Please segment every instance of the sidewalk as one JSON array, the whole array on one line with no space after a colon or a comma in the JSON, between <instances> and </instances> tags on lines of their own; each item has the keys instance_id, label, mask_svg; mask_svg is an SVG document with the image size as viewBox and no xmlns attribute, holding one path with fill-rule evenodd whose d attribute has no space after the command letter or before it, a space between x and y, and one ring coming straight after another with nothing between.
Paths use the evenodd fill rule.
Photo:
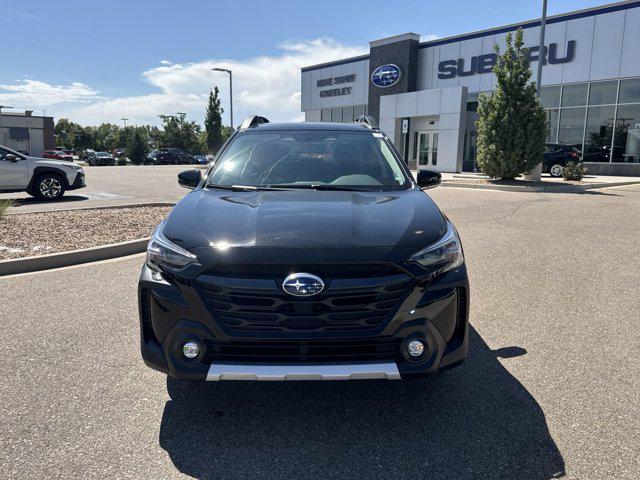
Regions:
<instances>
[{"instance_id":1,"label":"sidewalk","mask_svg":"<svg viewBox=\"0 0 640 480\"><path fill-rule=\"evenodd\" d=\"M442 187L487 189L518 192L543 192L576 193L591 190L618 186L640 184L640 177L589 175L585 176L581 182L567 181L561 178L551 177L547 174L543 174L540 182L533 182L517 179L511 181L493 180L483 174L470 172L461 173L442 173ZM414 177L418 171L413 171Z\"/></svg>"}]
</instances>

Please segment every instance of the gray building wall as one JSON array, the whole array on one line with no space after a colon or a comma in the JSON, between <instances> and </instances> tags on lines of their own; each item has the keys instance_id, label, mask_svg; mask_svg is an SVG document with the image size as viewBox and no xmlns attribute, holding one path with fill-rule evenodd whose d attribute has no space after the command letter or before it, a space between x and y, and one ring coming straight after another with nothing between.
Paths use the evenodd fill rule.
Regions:
<instances>
[{"instance_id":1,"label":"gray building wall","mask_svg":"<svg viewBox=\"0 0 640 480\"><path fill-rule=\"evenodd\" d=\"M54 123L52 117L33 116L31 115L11 113L3 111L0 120L0 144L15 150L27 151L31 156L41 156L44 150L55 148L54 137ZM28 139L18 139L12 138L11 131L11 127L16 128L27 129L28 133Z\"/></svg>"}]
</instances>

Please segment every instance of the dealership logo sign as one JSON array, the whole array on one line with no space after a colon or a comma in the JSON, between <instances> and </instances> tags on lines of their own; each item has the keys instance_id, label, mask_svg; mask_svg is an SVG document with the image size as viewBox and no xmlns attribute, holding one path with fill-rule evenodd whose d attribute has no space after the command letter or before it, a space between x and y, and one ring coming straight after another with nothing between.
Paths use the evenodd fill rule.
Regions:
<instances>
[{"instance_id":1,"label":"dealership logo sign","mask_svg":"<svg viewBox=\"0 0 640 480\"><path fill-rule=\"evenodd\" d=\"M449 79L460 77L472 76L478 74L490 73L497 61L498 56L494 53L490 53L471 57L470 64L465 64L465 59L461 58L454 60L447 60L443 61L438 64L438 79ZM555 42L544 47L542 56L543 60L543 64L559 64L571 62L575 57L576 41L572 40L567 42L566 54L563 56L558 56L558 46ZM539 59L539 46L529 47L527 55L530 63Z\"/></svg>"},{"instance_id":2,"label":"dealership logo sign","mask_svg":"<svg viewBox=\"0 0 640 480\"><path fill-rule=\"evenodd\" d=\"M376 86L381 88L385 88L390 87L396 84L401 79L402 73L400 69L397 65L393 64L388 64L377 67L372 73L371 76L371 82Z\"/></svg>"}]
</instances>

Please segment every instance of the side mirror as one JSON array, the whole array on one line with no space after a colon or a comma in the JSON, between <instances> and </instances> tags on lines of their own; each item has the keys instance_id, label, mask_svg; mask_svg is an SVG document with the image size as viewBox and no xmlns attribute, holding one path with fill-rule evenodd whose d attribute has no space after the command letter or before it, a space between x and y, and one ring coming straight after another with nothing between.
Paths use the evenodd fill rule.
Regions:
<instances>
[{"instance_id":1,"label":"side mirror","mask_svg":"<svg viewBox=\"0 0 640 480\"><path fill-rule=\"evenodd\" d=\"M441 173L427 170L419 170L417 176L417 180L418 186L422 189L426 189L433 188L441 184Z\"/></svg>"},{"instance_id":2,"label":"side mirror","mask_svg":"<svg viewBox=\"0 0 640 480\"><path fill-rule=\"evenodd\" d=\"M4 156L4 160L9 161L14 163L18 161L19 159L20 158L15 155L10 153L8 153Z\"/></svg>"},{"instance_id":3,"label":"side mirror","mask_svg":"<svg viewBox=\"0 0 640 480\"><path fill-rule=\"evenodd\" d=\"M196 188L202 179L202 175L200 169L192 169L178 173L178 181L179 185L185 188L192 189Z\"/></svg>"}]
</instances>

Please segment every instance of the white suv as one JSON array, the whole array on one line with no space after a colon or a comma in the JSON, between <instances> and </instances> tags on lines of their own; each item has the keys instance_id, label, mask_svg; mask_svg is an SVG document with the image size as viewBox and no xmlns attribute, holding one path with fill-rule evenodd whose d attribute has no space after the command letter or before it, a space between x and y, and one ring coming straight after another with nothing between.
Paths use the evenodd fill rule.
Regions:
<instances>
[{"instance_id":1,"label":"white suv","mask_svg":"<svg viewBox=\"0 0 640 480\"><path fill-rule=\"evenodd\" d=\"M86 186L84 172L81 166L73 162L27 156L4 146L0 146L0 192L11 192L26 191L28 194L44 200L55 200L60 198L66 190L78 189Z\"/></svg>"}]
</instances>

